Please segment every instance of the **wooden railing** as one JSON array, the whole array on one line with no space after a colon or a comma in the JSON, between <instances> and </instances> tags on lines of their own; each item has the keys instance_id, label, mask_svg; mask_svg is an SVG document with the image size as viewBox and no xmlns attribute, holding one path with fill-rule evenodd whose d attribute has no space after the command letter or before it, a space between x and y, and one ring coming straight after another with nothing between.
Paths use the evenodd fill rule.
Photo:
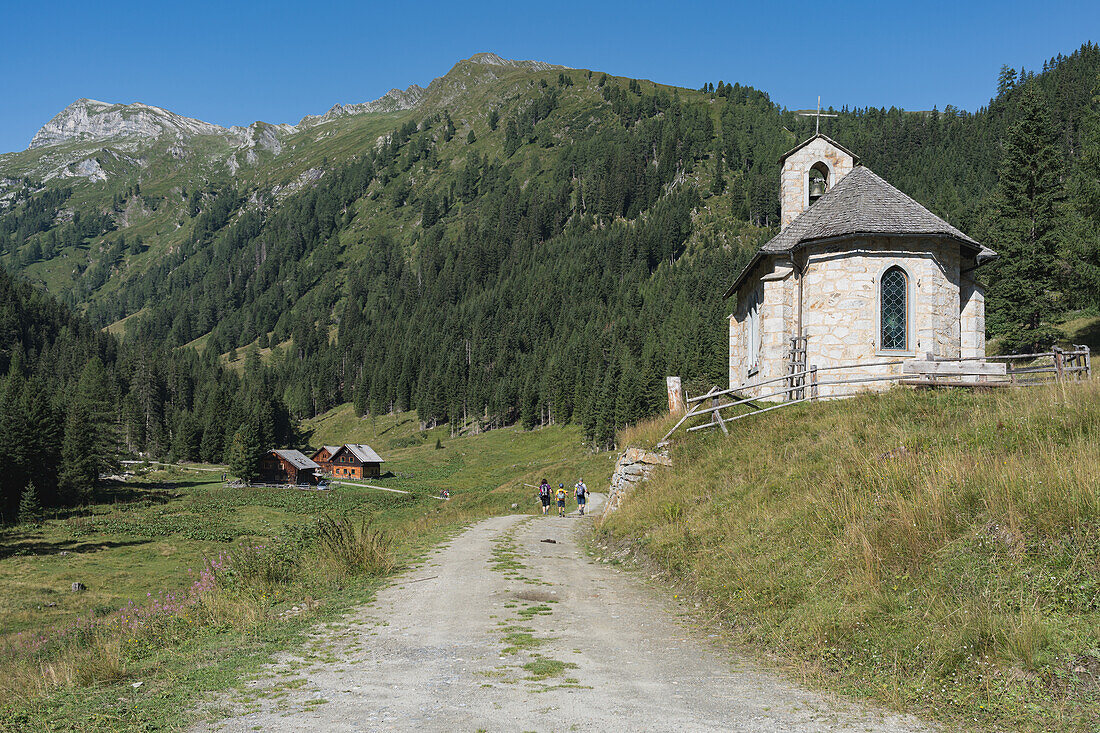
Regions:
<instances>
[{"instance_id":1,"label":"wooden railing","mask_svg":"<svg viewBox=\"0 0 1100 733\"><path fill-rule=\"evenodd\" d=\"M1020 387L1091 376L1091 354L1088 345L1074 345L1070 351L1055 347L1050 352L970 358L938 358L891 360L843 364L820 367L813 365L805 366L804 340L802 344L792 344L790 361L795 364L782 376L728 389L712 387L707 393L686 399L687 411L665 435L659 444L665 444L671 436L691 419L711 415L710 421L687 427L686 432L718 428L727 435L729 423L789 406L820 399L820 388L827 387L884 382L896 382L916 387L953 387L976 388ZM903 365L903 373L820 380L820 373L894 366ZM720 411L737 406L749 406L751 411L724 418ZM755 396L746 396L747 391L780 384L784 386ZM776 398L785 399L778 404L762 405L762 401ZM1003 362L1004 370L995 369Z\"/></svg>"}]
</instances>

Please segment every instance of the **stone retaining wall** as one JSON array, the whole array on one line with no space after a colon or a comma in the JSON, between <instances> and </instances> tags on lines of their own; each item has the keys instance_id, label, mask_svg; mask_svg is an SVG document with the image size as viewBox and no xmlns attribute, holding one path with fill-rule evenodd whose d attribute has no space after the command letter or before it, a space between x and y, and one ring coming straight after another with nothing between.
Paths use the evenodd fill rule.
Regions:
<instances>
[{"instance_id":1,"label":"stone retaining wall","mask_svg":"<svg viewBox=\"0 0 1100 733\"><path fill-rule=\"evenodd\" d=\"M620 507L625 497L636 484L649 478L651 473L656 466L672 466L672 461L666 452L657 453L635 448L629 448L620 455L611 478L611 482L607 500L602 516L607 516Z\"/></svg>"}]
</instances>

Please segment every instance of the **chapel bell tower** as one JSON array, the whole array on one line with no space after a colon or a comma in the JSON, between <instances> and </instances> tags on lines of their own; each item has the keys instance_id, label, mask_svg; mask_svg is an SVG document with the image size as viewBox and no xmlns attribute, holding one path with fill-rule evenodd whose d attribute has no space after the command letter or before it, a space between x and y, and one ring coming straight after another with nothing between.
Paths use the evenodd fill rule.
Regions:
<instances>
[{"instance_id":1,"label":"chapel bell tower","mask_svg":"<svg viewBox=\"0 0 1100 733\"><path fill-rule=\"evenodd\" d=\"M858 163L858 157L823 134L818 133L783 155L779 161L781 168L780 192L781 206L781 229L785 229L793 220L829 190Z\"/></svg>"}]
</instances>

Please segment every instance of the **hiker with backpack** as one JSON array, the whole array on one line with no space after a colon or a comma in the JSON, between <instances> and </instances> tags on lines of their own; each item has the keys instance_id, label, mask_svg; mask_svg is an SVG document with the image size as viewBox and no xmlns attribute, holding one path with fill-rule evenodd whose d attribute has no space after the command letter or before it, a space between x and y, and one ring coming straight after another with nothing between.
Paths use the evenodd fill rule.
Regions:
<instances>
[{"instance_id":1,"label":"hiker with backpack","mask_svg":"<svg viewBox=\"0 0 1100 733\"><path fill-rule=\"evenodd\" d=\"M565 517L565 510L566 492L564 488L564 484L560 483L556 495L558 514L559 517Z\"/></svg>"},{"instance_id":2,"label":"hiker with backpack","mask_svg":"<svg viewBox=\"0 0 1100 733\"><path fill-rule=\"evenodd\" d=\"M582 480L578 480L574 488L576 501L578 506L579 514L584 516L587 500L588 491L586 486Z\"/></svg>"},{"instance_id":3,"label":"hiker with backpack","mask_svg":"<svg viewBox=\"0 0 1100 733\"><path fill-rule=\"evenodd\" d=\"M538 498L540 499L542 506L542 514L545 515L548 513L550 507L552 490L546 479L544 478L541 483L538 490Z\"/></svg>"}]
</instances>

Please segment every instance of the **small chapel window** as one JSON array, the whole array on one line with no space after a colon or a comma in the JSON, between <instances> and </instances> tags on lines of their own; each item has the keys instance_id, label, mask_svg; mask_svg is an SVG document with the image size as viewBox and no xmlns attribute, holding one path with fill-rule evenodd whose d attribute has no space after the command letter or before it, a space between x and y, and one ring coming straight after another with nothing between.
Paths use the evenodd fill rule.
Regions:
<instances>
[{"instance_id":1,"label":"small chapel window","mask_svg":"<svg viewBox=\"0 0 1100 733\"><path fill-rule=\"evenodd\" d=\"M907 276L901 268L895 266L887 270L882 276L880 286L881 322L881 349L886 350L904 351L908 350L907 327Z\"/></svg>"}]
</instances>

